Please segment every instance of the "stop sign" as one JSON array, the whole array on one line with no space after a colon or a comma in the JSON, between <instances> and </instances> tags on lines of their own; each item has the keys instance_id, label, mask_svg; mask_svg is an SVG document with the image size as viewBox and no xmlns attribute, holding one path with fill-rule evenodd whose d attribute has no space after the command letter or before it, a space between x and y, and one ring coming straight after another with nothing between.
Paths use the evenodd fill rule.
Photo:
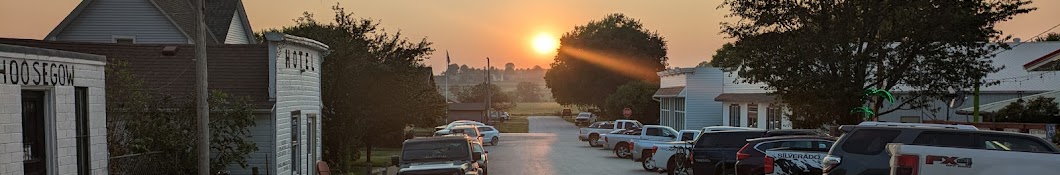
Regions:
<instances>
[{"instance_id":1,"label":"stop sign","mask_svg":"<svg viewBox=\"0 0 1060 175\"><path fill-rule=\"evenodd\" d=\"M632 111L631 109L627 107L628 108L624 108L623 111L623 115L627 118L628 118L632 115Z\"/></svg>"}]
</instances>

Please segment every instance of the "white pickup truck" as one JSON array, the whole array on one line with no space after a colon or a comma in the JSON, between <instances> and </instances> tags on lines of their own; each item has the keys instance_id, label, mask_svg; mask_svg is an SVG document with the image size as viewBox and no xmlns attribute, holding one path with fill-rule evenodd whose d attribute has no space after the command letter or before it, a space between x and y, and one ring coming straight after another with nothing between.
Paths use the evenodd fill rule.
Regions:
<instances>
[{"instance_id":1,"label":"white pickup truck","mask_svg":"<svg viewBox=\"0 0 1060 175\"><path fill-rule=\"evenodd\" d=\"M977 175L1000 174L1055 174L1060 171L1060 151L1053 145L1043 139L1026 134L989 131L982 131L973 133L975 139L967 140L938 139L934 142L924 142L920 144L913 144L891 143L886 146L887 152L891 155L890 162L890 171L892 175L906 175L910 174L933 175ZM946 143L936 141L951 141Z\"/></svg>"},{"instance_id":2,"label":"white pickup truck","mask_svg":"<svg viewBox=\"0 0 1060 175\"><path fill-rule=\"evenodd\" d=\"M678 139L679 133L671 127L659 125L647 125L635 130L628 130L627 132L619 134L607 134L605 138L606 144L605 148L609 148L614 150L616 156L623 158L633 158L636 160L640 160L642 150L651 150L655 143L674 141ZM645 142L638 146L634 144L638 141Z\"/></svg>"},{"instance_id":3,"label":"white pickup truck","mask_svg":"<svg viewBox=\"0 0 1060 175\"><path fill-rule=\"evenodd\" d=\"M699 134L701 130L685 130L677 131L676 135L672 135L665 134L666 129L661 129L662 132L649 131L651 125L646 125L644 129L640 132L642 133L639 138L632 138L630 146L630 157L633 161L638 162L651 157L652 150L656 143L660 143L678 141L693 141ZM665 126L663 126L668 129L673 129Z\"/></svg>"},{"instance_id":4,"label":"white pickup truck","mask_svg":"<svg viewBox=\"0 0 1060 175\"><path fill-rule=\"evenodd\" d=\"M626 129L633 128L639 128L644 125L635 120L617 120L612 122L598 122L593 124L588 127L584 128L580 128L579 133L579 140L588 141L590 146L595 147L603 146L596 143L602 138L601 135L609 133L613 131Z\"/></svg>"}]
</instances>

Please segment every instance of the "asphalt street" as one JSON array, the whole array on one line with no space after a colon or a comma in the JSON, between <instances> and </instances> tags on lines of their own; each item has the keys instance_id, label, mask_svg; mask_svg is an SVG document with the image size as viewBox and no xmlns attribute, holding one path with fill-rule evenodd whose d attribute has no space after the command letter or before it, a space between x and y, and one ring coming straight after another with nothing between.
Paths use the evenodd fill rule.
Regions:
<instances>
[{"instance_id":1,"label":"asphalt street","mask_svg":"<svg viewBox=\"0 0 1060 175\"><path fill-rule=\"evenodd\" d=\"M588 174L597 175L658 174L653 172L644 171L640 166L640 162L634 162L628 159L617 158L611 151L587 146L587 143L577 139L578 128L572 124L554 116L531 116L529 120L529 133L503 133L499 145L485 147L489 154L489 175L579 175Z\"/></svg>"}]
</instances>

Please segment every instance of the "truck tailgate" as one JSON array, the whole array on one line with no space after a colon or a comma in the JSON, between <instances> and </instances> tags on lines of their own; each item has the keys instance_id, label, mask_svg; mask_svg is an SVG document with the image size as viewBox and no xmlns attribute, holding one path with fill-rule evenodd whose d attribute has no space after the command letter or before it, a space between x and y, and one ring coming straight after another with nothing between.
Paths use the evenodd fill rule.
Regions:
<instances>
[{"instance_id":1,"label":"truck tailgate","mask_svg":"<svg viewBox=\"0 0 1060 175\"><path fill-rule=\"evenodd\" d=\"M773 158L773 174L776 175L805 174L821 174L822 170L822 163L821 162L826 155L827 157L827 151L813 151L791 150L765 150L765 155Z\"/></svg>"},{"instance_id":2,"label":"truck tailgate","mask_svg":"<svg viewBox=\"0 0 1060 175\"><path fill-rule=\"evenodd\" d=\"M891 170L893 174L898 166L896 161L898 156L904 155L917 157L918 174L944 175L1005 174L1052 174L1060 171L1060 154L993 150L943 147L914 145L908 145L892 143L887 146L888 152L891 156Z\"/></svg>"}]
</instances>

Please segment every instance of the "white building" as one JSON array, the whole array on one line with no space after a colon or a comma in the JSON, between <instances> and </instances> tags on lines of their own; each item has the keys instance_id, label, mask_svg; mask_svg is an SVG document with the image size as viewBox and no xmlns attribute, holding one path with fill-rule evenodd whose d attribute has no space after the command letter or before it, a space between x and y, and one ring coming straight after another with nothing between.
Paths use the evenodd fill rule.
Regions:
<instances>
[{"instance_id":1,"label":"white building","mask_svg":"<svg viewBox=\"0 0 1060 175\"><path fill-rule=\"evenodd\" d=\"M0 147L5 149L0 149L0 174L106 174L108 156L106 133L106 128L104 68L107 60L104 56L56 50L0 44L0 105Z\"/></svg>"},{"instance_id":2,"label":"white building","mask_svg":"<svg viewBox=\"0 0 1060 175\"><path fill-rule=\"evenodd\" d=\"M766 129L786 129L791 128L790 120L781 113L782 109L774 109L772 98L767 95L760 84L734 83L736 75L724 72L720 68L706 67L698 68L678 68L666 70L657 73L660 77L660 89L652 96L660 102L660 124L673 127L677 129L697 129L707 126L737 126L754 127Z\"/></svg>"}]
</instances>

